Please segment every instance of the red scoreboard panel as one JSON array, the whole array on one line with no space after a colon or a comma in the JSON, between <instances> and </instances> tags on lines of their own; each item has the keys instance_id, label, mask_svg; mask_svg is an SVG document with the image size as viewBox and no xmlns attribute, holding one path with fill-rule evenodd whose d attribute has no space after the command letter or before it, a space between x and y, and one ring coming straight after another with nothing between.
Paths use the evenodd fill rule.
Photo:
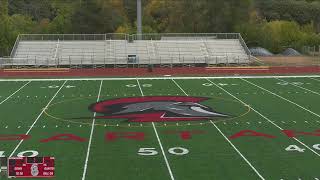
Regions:
<instances>
[{"instance_id":1,"label":"red scoreboard panel","mask_svg":"<svg viewBox=\"0 0 320 180\"><path fill-rule=\"evenodd\" d=\"M8 158L8 170L7 168L8 176L9 178L13 177L18 178L29 178L27 177L34 178L45 178L54 177L55 168L54 165L54 157L10 157L12 158Z\"/></svg>"}]
</instances>

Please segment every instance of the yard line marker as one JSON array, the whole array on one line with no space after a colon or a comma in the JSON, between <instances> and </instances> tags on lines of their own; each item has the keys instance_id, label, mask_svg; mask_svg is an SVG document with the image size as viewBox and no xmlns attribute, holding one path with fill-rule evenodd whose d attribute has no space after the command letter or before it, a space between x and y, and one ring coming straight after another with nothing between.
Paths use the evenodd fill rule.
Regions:
<instances>
[{"instance_id":1,"label":"yard line marker","mask_svg":"<svg viewBox=\"0 0 320 180\"><path fill-rule=\"evenodd\" d=\"M235 146L225 135L211 119L210 122L219 132L233 148L242 158L251 168L260 178L260 179L265 180L264 178L256 169L246 158ZM182 88L178 83L177 84L173 78L172 80L186 96L189 96Z\"/></svg>"},{"instance_id":2,"label":"yard line marker","mask_svg":"<svg viewBox=\"0 0 320 180\"><path fill-rule=\"evenodd\" d=\"M225 135L217 126L211 119L210 122L219 132L226 140L233 148L243 159L254 171L260 178L260 179L264 180L264 178L255 168L246 158L235 146Z\"/></svg>"},{"instance_id":3,"label":"yard line marker","mask_svg":"<svg viewBox=\"0 0 320 180\"><path fill-rule=\"evenodd\" d=\"M162 153L163 156L169 172L171 179L171 180L175 180L172 172L168 161L162 145L160 138L159 138L157 130L154 124L154 122L152 122L152 125L157 138L159 144L161 149Z\"/></svg>"},{"instance_id":4,"label":"yard line marker","mask_svg":"<svg viewBox=\"0 0 320 180\"><path fill-rule=\"evenodd\" d=\"M277 78L274 78L283 82L289 83L291 85L299 88L304 90L308 91L317 95L320 95L320 93L319 93L315 91L313 91L311 90L298 85L290 83L290 82ZM296 93L298 93L297 91Z\"/></svg>"},{"instance_id":5,"label":"yard line marker","mask_svg":"<svg viewBox=\"0 0 320 180\"><path fill-rule=\"evenodd\" d=\"M144 94L140 85L140 83L138 79L136 79L140 92L143 97L144 95Z\"/></svg>"},{"instance_id":6,"label":"yard line marker","mask_svg":"<svg viewBox=\"0 0 320 180\"><path fill-rule=\"evenodd\" d=\"M85 180L86 176L87 169L88 165L89 155L90 157L90 151L92 140L92 138L94 130L95 124L96 112L94 112L93 119L91 127L90 137L89 139L87 151L84 167L82 178L82 180ZM101 80L99 89L98 96L96 102L98 102L100 98L101 91L103 82L103 80Z\"/></svg>"},{"instance_id":7,"label":"yard line marker","mask_svg":"<svg viewBox=\"0 0 320 180\"><path fill-rule=\"evenodd\" d=\"M246 79L242 79L242 78L240 79L248 83L261 89L269 93L282 99L288 102L297 106L297 107L301 107L300 108L305 110L306 111L307 111L312 114L320 118L320 115L316 113L315 113L308 109L292 101L281 96L266 89L247 80Z\"/></svg>"},{"instance_id":8,"label":"yard line marker","mask_svg":"<svg viewBox=\"0 0 320 180\"><path fill-rule=\"evenodd\" d=\"M174 79L171 79L176 85L185 95L189 96L182 88Z\"/></svg>"},{"instance_id":9,"label":"yard line marker","mask_svg":"<svg viewBox=\"0 0 320 180\"><path fill-rule=\"evenodd\" d=\"M162 143L160 139L156 128L154 122L152 122L153 129L157 138L162 154L166 164L167 168L168 169L171 180L175 180L175 179L172 172L169 162L166 156L165 152L163 148ZM144 94L140 85L140 83L138 79L136 79L138 86L140 90L142 96L144 96Z\"/></svg>"},{"instance_id":10,"label":"yard line marker","mask_svg":"<svg viewBox=\"0 0 320 180\"><path fill-rule=\"evenodd\" d=\"M282 128L274 122L272 121L267 117L262 114L251 106L250 107L251 109L263 118L278 128L278 129L283 130L283 128ZM216 87L217 87L224 91L231 96L243 104L247 106L250 106L247 104L246 103L235 96L228 91L223 88L216 85ZM320 157L320 154L315 151L311 148L302 142L298 139L294 137L292 138L308 149L318 156ZM216 84L211 81L212 80L207 79L207 80L215 85Z\"/></svg>"},{"instance_id":11,"label":"yard line marker","mask_svg":"<svg viewBox=\"0 0 320 180\"><path fill-rule=\"evenodd\" d=\"M35 120L28 130L25 135L28 135L37 122L40 118L44 112L49 106L51 103L55 98L64 86L66 84L67 80L66 80L56 92L49 102L47 104L42 110L41 112ZM23 138L14 149L10 155L9 157L12 157L13 155L22 143L24 140Z\"/></svg>"},{"instance_id":12,"label":"yard line marker","mask_svg":"<svg viewBox=\"0 0 320 180\"><path fill-rule=\"evenodd\" d=\"M0 105L7 101L9 99L14 95L17 93L32 81L29 81L26 83L13 93L5 99L4 100L0 102Z\"/></svg>"},{"instance_id":13,"label":"yard line marker","mask_svg":"<svg viewBox=\"0 0 320 180\"><path fill-rule=\"evenodd\" d=\"M320 82L320 80L318 79L313 78L311 77L307 77L307 78Z\"/></svg>"}]
</instances>

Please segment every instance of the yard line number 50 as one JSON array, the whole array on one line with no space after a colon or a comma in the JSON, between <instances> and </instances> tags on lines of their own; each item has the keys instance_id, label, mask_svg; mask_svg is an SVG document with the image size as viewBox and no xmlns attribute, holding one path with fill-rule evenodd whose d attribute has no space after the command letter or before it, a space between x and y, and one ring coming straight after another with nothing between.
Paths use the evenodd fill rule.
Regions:
<instances>
[{"instance_id":1,"label":"yard line number 50","mask_svg":"<svg viewBox=\"0 0 320 180\"><path fill-rule=\"evenodd\" d=\"M138 155L145 156L153 156L159 154L159 152L155 149L157 148L140 148L138 151ZM189 153L189 150L185 148L179 147L171 147L173 148L169 148L168 151L171 154L179 156L185 155Z\"/></svg>"}]
</instances>

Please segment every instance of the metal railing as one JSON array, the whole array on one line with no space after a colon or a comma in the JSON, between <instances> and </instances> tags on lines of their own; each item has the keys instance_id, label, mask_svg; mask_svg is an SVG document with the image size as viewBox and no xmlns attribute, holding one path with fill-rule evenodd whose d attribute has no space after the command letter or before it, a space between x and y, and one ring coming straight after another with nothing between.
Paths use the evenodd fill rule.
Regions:
<instances>
[{"instance_id":1,"label":"metal railing","mask_svg":"<svg viewBox=\"0 0 320 180\"><path fill-rule=\"evenodd\" d=\"M17 47L20 41L20 36L19 34L12 49L10 55L11 58L13 58L18 47Z\"/></svg>"},{"instance_id":2,"label":"metal railing","mask_svg":"<svg viewBox=\"0 0 320 180\"><path fill-rule=\"evenodd\" d=\"M196 40L203 40L222 39L239 39L239 33L150 33L148 34L136 34L130 35L130 38L133 38L133 40L191 40L189 41ZM137 37L141 37L141 39L140 39Z\"/></svg>"},{"instance_id":3,"label":"metal railing","mask_svg":"<svg viewBox=\"0 0 320 180\"><path fill-rule=\"evenodd\" d=\"M130 62L127 57L100 57L88 56L80 58L71 56L67 57L47 58L49 57L37 57L15 58L0 58L0 66L3 67L7 66L8 67L18 66L23 67L67 67L74 67L81 68L86 66L115 67L123 65L127 67L127 66L132 65L146 65L150 64L159 65L169 65L171 66L189 64L204 64L208 65L227 64L248 64L248 58L232 56L224 55L226 56L186 56L172 57L166 56L150 57L143 59L137 57L137 62Z\"/></svg>"},{"instance_id":4,"label":"metal railing","mask_svg":"<svg viewBox=\"0 0 320 180\"><path fill-rule=\"evenodd\" d=\"M95 41L102 40L128 40L128 36L127 34L119 33L111 33L107 34L23 34L19 35L20 37L20 41L58 41L56 40L65 41L75 41L79 40L86 41L90 40Z\"/></svg>"}]
</instances>

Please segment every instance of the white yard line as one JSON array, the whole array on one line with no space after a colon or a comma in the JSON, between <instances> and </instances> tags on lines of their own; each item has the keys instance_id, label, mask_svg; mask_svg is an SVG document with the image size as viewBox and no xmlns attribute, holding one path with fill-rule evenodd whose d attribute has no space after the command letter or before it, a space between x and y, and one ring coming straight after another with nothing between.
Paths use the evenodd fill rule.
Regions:
<instances>
[{"instance_id":1,"label":"white yard line","mask_svg":"<svg viewBox=\"0 0 320 180\"><path fill-rule=\"evenodd\" d=\"M93 119L91 126L90 138L89 139L87 151L86 158L85 162L84 167L82 178L82 180L85 180L87 171L89 157L90 155L90 151L92 142L92 138L94 130L96 117L96 112L94 112ZM103 80L101 80L98 94L96 102L98 102L100 100L100 96L103 83Z\"/></svg>"},{"instance_id":2,"label":"white yard line","mask_svg":"<svg viewBox=\"0 0 320 180\"><path fill-rule=\"evenodd\" d=\"M171 180L174 180L175 179L172 172L170 165L168 161L164 150L160 139L158 135L157 130L154 123L152 121L152 125L158 141L159 145L161 149L162 153L163 156L168 170L171 178Z\"/></svg>"},{"instance_id":3,"label":"white yard line","mask_svg":"<svg viewBox=\"0 0 320 180\"><path fill-rule=\"evenodd\" d=\"M226 140L233 148L242 158L254 171L260 178L260 179L264 180L264 178L256 169L245 157L235 146L225 135L217 126L215 123L210 120L211 124L213 124L213 125Z\"/></svg>"},{"instance_id":4,"label":"white yard line","mask_svg":"<svg viewBox=\"0 0 320 180\"><path fill-rule=\"evenodd\" d=\"M171 79L175 84L185 95L189 96L182 88L174 79Z\"/></svg>"},{"instance_id":5,"label":"white yard line","mask_svg":"<svg viewBox=\"0 0 320 180\"><path fill-rule=\"evenodd\" d=\"M307 91L313 93L317 95L320 95L320 93L317 92L303 87L295 84L293 84L288 81L283 80L278 78L274 78L283 82L289 83L291 85L299 88Z\"/></svg>"},{"instance_id":6,"label":"white yard line","mask_svg":"<svg viewBox=\"0 0 320 180\"><path fill-rule=\"evenodd\" d=\"M172 172L169 162L167 158L164 150L163 147L162 143L160 139L156 128L154 122L152 122L153 129L157 138L160 148L162 152L163 157L165 161L167 167L171 180L175 180L175 179ZM138 85L142 96L144 96L144 94L140 85L140 83L138 79L136 79Z\"/></svg>"},{"instance_id":7,"label":"white yard line","mask_svg":"<svg viewBox=\"0 0 320 180\"><path fill-rule=\"evenodd\" d=\"M143 97L144 95L144 94L141 87L140 83L138 79L136 79L140 92Z\"/></svg>"},{"instance_id":8,"label":"white yard line","mask_svg":"<svg viewBox=\"0 0 320 180\"><path fill-rule=\"evenodd\" d=\"M226 140L232 147L241 157L251 168L259 177L260 179L264 180L264 178L257 170L247 159L236 147L225 135L218 127L217 125L210 120L211 123L219 132ZM189 96L177 82L173 79L172 80L183 93L187 96Z\"/></svg>"},{"instance_id":9,"label":"white yard line","mask_svg":"<svg viewBox=\"0 0 320 180\"><path fill-rule=\"evenodd\" d=\"M0 105L7 101L9 99L14 95L17 93L32 81L29 81L26 83L21 87L9 96L7 98L0 102Z\"/></svg>"},{"instance_id":10,"label":"white yard line","mask_svg":"<svg viewBox=\"0 0 320 180\"><path fill-rule=\"evenodd\" d=\"M49 78L43 79L0 79L0 83L2 81L55 81L62 80L75 81L92 80L96 81L98 80L102 80L106 81L111 80L137 80L135 79L144 80L153 80L164 79L168 80L175 79L238 79L242 78L251 79L251 78L258 79L278 78L305 78L303 77L310 78L320 78L320 75L303 75L299 76L207 76L187 77L151 77L131 78L111 78L113 77L107 78L61 78L47 79Z\"/></svg>"},{"instance_id":11,"label":"white yard line","mask_svg":"<svg viewBox=\"0 0 320 180\"><path fill-rule=\"evenodd\" d=\"M310 79L320 82L320 79L316 79L312 77L307 77Z\"/></svg>"},{"instance_id":12,"label":"white yard line","mask_svg":"<svg viewBox=\"0 0 320 180\"><path fill-rule=\"evenodd\" d=\"M238 98L223 88L217 85L213 82L211 80L207 79L207 81L211 82L214 85L225 92L244 105L249 107L255 112L263 118L272 124L276 127L281 130L283 130L283 128L282 128L278 125L272 121L267 117L265 116L255 109L247 104L243 101ZM308 149L318 156L320 156L320 154L315 151L311 148L302 142L298 139L296 138L292 138Z\"/></svg>"},{"instance_id":13,"label":"white yard line","mask_svg":"<svg viewBox=\"0 0 320 180\"><path fill-rule=\"evenodd\" d=\"M298 107L316 116L320 118L320 115L300 105L294 102L279 95L264 88L256 84L244 79L240 79L250 84L263 90L269 93L282 99L292 104L293 104Z\"/></svg>"},{"instance_id":14,"label":"white yard line","mask_svg":"<svg viewBox=\"0 0 320 180\"><path fill-rule=\"evenodd\" d=\"M44 112L55 98L57 95L61 90L64 86L66 84L67 80L60 86L60 87L51 99L47 104L42 110L41 112L30 127L26 133L26 135L28 135L34 126L40 118ZM15 148L12 152L9 157L12 157L16 151L22 143L24 140L22 139Z\"/></svg>"}]
</instances>

